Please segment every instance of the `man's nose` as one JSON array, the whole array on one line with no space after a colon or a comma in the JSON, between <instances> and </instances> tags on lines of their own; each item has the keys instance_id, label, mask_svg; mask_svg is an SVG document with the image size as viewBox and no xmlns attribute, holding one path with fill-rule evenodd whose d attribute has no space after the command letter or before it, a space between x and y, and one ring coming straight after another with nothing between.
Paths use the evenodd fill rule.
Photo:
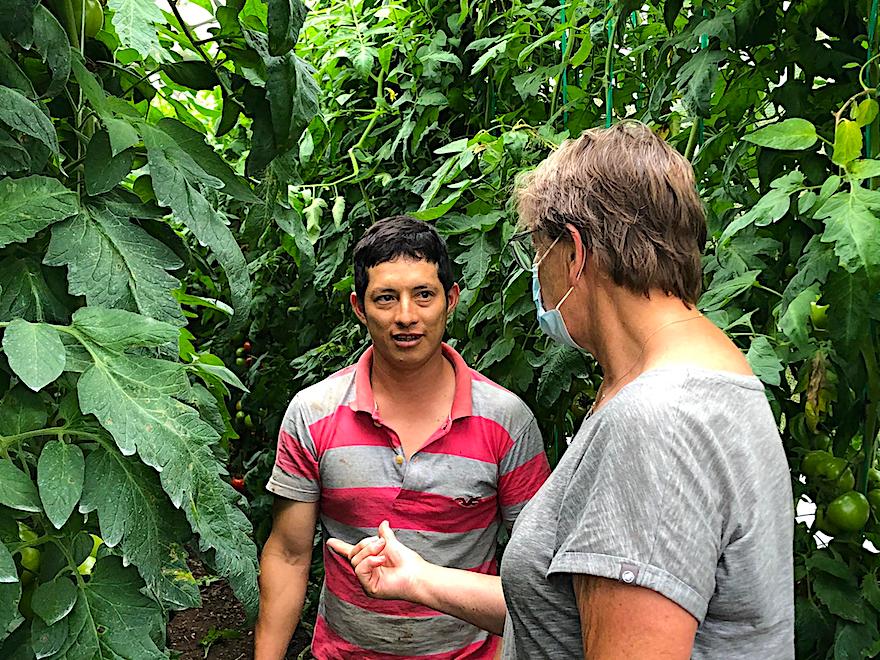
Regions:
<instances>
[{"instance_id":1,"label":"man's nose","mask_svg":"<svg viewBox=\"0 0 880 660\"><path fill-rule=\"evenodd\" d=\"M414 302L411 297L404 295L400 299L395 320L396 325L403 327L408 327L416 323L417 321L416 311Z\"/></svg>"}]
</instances>

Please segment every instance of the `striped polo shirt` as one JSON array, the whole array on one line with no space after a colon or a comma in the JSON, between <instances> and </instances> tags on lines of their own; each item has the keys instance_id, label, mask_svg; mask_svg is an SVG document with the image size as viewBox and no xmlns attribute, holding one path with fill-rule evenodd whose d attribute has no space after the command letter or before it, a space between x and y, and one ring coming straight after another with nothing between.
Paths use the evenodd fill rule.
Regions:
<instances>
[{"instance_id":1,"label":"striped polo shirt","mask_svg":"<svg viewBox=\"0 0 880 660\"><path fill-rule=\"evenodd\" d=\"M375 534L382 520L388 519L399 540L434 564L497 575L496 542L501 523L509 527L549 474L549 467L534 415L518 397L468 367L457 351L443 343L442 352L455 369L455 393L450 415L417 452L406 458L395 432L384 425L378 412L370 381L373 348L368 349L357 363L296 394L286 412L280 430L275 465L266 489L279 496L296 501L319 502L324 540L330 536L354 543ZM460 620L425 607L398 600L377 600L365 596L349 563L324 546L325 576L311 650L317 659L419 659L492 658L500 639Z\"/></svg>"}]
</instances>

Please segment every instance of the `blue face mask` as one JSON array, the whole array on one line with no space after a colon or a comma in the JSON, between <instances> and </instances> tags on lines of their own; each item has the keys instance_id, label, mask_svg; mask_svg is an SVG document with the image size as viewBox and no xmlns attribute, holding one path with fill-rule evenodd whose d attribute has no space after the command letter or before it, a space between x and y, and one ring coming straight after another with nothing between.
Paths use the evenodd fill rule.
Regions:
<instances>
[{"instance_id":1,"label":"blue face mask","mask_svg":"<svg viewBox=\"0 0 880 660\"><path fill-rule=\"evenodd\" d=\"M543 256L532 266L532 288L533 300L536 307L538 324L541 331L554 340L564 345L581 350L585 350L576 343L570 334L560 311L562 305L573 291L575 287L570 287L555 308L545 311L542 300L538 271L540 262L550 251L559 239L557 238Z\"/></svg>"}]
</instances>

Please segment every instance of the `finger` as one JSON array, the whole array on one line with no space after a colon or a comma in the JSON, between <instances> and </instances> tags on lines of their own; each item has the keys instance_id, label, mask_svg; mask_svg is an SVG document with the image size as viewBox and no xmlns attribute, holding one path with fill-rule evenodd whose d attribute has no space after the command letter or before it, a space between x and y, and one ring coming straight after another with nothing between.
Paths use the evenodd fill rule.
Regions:
<instances>
[{"instance_id":1,"label":"finger","mask_svg":"<svg viewBox=\"0 0 880 660\"><path fill-rule=\"evenodd\" d=\"M365 546L351 557L351 564L356 567L368 557L378 555L384 550L386 543L383 539L376 539L375 541Z\"/></svg>"},{"instance_id":2,"label":"finger","mask_svg":"<svg viewBox=\"0 0 880 660\"><path fill-rule=\"evenodd\" d=\"M355 569L356 574L361 577L367 578L378 568L382 566L386 563L387 559L386 555L367 556Z\"/></svg>"},{"instance_id":3,"label":"finger","mask_svg":"<svg viewBox=\"0 0 880 660\"><path fill-rule=\"evenodd\" d=\"M389 522L385 519L380 525L378 531L379 537L385 540L389 544L397 541L396 537L390 526Z\"/></svg>"},{"instance_id":4,"label":"finger","mask_svg":"<svg viewBox=\"0 0 880 660\"><path fill-rule=\"evenodd\" d=\"M358 554L363 550L380 539L378 536L371 536L363 539L353 546L349 552L348 558L351 559Z\"/></svg>"},{"instance_id":5,"label":"finger","mask_svg":"<svg viewBox=\"0 0 880 660\"><path fill-rule=\"evenodd\" d=\"M347 559L349 558L350 554L354 547L354 546L337 538L328 538L327 544L333 551Z\"/></svg>"}]
</instances>

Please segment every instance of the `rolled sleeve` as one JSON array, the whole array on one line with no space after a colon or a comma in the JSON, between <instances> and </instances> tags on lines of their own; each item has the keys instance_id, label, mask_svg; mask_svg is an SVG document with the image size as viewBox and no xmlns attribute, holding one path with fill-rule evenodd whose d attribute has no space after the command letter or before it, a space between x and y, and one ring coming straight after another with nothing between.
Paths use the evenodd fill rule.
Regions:
<instances>
[{"instance_id":1,"label":"rolled sleeve","mask_svg":"<svg viewBox=\"0 0 880 660\"><path fill-rule=\"evenodd\" d=\"M272 473L266 486L267 490L278 496L297 501L314 502L319 500L321 491L319 467L315 443L309 428L302 415L298 399L294 397L285 413L278 436L275 461Z\"/></svg>"}]
</instances>

